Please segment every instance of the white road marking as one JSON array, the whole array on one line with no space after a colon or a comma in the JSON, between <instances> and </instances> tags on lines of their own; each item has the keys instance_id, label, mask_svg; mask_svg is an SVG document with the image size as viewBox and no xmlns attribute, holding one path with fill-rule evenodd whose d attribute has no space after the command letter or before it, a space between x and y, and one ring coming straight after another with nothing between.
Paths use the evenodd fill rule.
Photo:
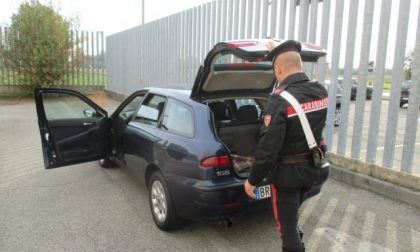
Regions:
<instances>
[{"instance_id":1,"label":"white road marking","mask_svg":"<svg viewBox=\"0 0 420 252\"><path fill-rule=\"evenodd\" d=\"M342 232L336 229L329 227L324 227L315 229L314 233L318 235L321 238L325 239L329 241L334 244L327 250L330 251L374 251L389 252L393 252L394 250L380 246L380 245L369 242L363 239L360 239L345 232Z\"/></svg>"},{"instance_id":2,"label":"white road marking","mask_svg":"<svg viewBox=\"0 0 420 252\"><path fill-rule=\"evenodd\" d=\"M338 203L338 199L334 198L332 198L328 203L325 209L326 210L323 210L319 220L318 221L317 226L327 226L334 213ZM313 248L311 250L317 251L322 237L315 231L310 236L308 240L309 247ZM322 228L317 228L320 229L324 229Z\"/></svg>"},{"instance_id":3,"label":"white road marking","mask_svg":"<svg viewBox=\"0 0 420 252\"><path fill-rule=\"evenodd\" d=\"M397 231L398 233L398 225L395 221L391 220L387 220L386 237L386 243L387 247L392 249L396 251L397 250L398 238Z\"/></svg>"}]
</instances>

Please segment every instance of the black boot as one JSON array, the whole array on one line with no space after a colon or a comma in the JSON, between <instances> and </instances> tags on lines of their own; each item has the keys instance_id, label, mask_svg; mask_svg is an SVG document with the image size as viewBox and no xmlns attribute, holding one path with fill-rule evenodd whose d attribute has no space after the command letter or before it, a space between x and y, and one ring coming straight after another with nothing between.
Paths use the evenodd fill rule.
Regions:
<instances>
[{"instance_id":1,"label":"black boot","mask_svg":"<svg viewBox=\"0 0 420 252\"><path fill-rule=\"evenodd\" d=\"M305 252L305 248L303 242L302 244L302 248L301 248L297 250L289 250L284 248L283 246L282 251L283 252Z\"/></svg>"}]
</instances>

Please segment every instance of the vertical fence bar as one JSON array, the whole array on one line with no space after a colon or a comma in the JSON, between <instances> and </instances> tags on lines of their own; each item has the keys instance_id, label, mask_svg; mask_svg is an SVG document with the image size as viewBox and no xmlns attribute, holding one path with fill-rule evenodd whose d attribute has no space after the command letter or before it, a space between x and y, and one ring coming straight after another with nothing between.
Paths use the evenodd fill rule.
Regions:
<instances>
[{"instance_id":1,"label":"vertical fence bar","mask_svg":"<svg viewBox=\"0 0 420 252\"><path fill-rule=\"evenodd\" d=\"M212 44L212 40L214 35L214 25L212 15L213 5L217 3L214 1L212 2L207 3L207 19L206 23L207 27L207 36L206 45L203 54L203 58L206 57L207 53L210 49Z\"/></svg>"},{"instance_id":2,"label":"vertical fence bar","mask_svg":"<svg viewBox=\"0 0 420 252\"><path fill-rule=\"evenodd\" d=\"M217 40L216 30L217 24L217 17L216 10L218 3L217 1L213 1L211 4L211 38L209 42L209 48L211 49L216 42ZM218 29L217 31L219 31Z\"/></svg>"},{"instance_id":3,"label":"vertical fence bar","mask_svg":"<svg viewBox=\"0 0 420 252\"><path fill-rule=\"evenodd\" d=\"M260 38L260 21L261 4L261 0L255 0L254 12L254 38Z\"/></svg>"},{"instance_id":4,"label":"vertical fence bar","mask_svg":"<svg viewBox=\"0 0 420 252\"><path fill-rule=\"evenodd\" d=\"M69 84L74 85L75 81L74 70L74 59L75 61L74 47L75 43L74 38L74 32L72 29L70 33L70 38L71 50L70 55L71 59L70 64L70 74L71 76L69 80L68 79Z\"/></svg>"},{"instance_id":5,"label":"vertical fence bar","mask_svg":"<svg viewBox=\"0 0 420 252\"><path fill-rule=\"evenodd\" d=\"M176 22L175 27L177 28L178 32L177 44L175 50L177 53L178 51L176 66L177 66L176 70L178 78L177 79L177 85L181 85L182 83L182 56L184 52L184 48L182 43L183 39L184 27L182 23L183 13L181 12L176 15Z\"/></svg>"},{"instance_id":6,"label":"vertical fence bar","mask_svg":"<svg viewBox=\"0 0 420 252\"><path fill-rule=\"evenodd\" d=\"M192 44L193 38L193 19L194 9L190 9L188 12L188 16L187 20L188 26L188 40L187 38L188 46L188 52L186 63L186 67L187 75L186 82L188 82L193 79L192 78L191 76L192 76L191 72L193 72L191 67L193 52L193 42Z\"/></svg>"},{"instance_id":7,"label":"vertical fence bar","mask_svg":"<svg viewBox=\"0 0 420 252\"><path fill-rule=\"evenodd\" d=\"M195 27L196 25L196 21L197 7L196 7L192 9L191 18L191 35L189 42L190 40L191 46L191 59L188 61L191 62L193 64L197 63L196 62L195 59L195 53L196 47L195 43L196 37L196 31ZM189 75L189 79L192 79L193 77L192 64L191 66L189 65L191 68L191 70Z\"/></svg>"},{"instance_id":8,"label":"vertical fence bar","mask_svg":"<svg viewBox=\"0 0 420 252\"><path fill-rule=\"evenodd\" d=\"M334 25L333 46L332 50L331 71L331 81L328 92L329 102L327 115L326 128L326 132L325 137L329 149L332 149L333 141L333 131L334 129L333 120L336 108L336 103L337 83L339 67L341 39L342 28L344 1L337 1L336 4Z\"/></svg>"},{"instance_id":9,"label":"vertical fence bar","mask_svg":"<svg viewBox=\"0 0 420 252\"><path fill-rule=\"evenodd\" d=\"M417 133L417 129L419 121L418 119L419 115L420 85L420 13L418 13L417 27L415 44L414 53L413 51L412 80L408 104L407 118L406 120L404 140L402 155L401 169L402 171L412 173L414 155L415 149L415 141ZM415 171L418 172L419 170Z\"/></svg>"},{"instance_id":10,"label":"vertical fence bar","mask_svg":"<svg viewBox=\"0 0 420 252\"><path fill-rule=\"evenodd\" d=\"M94 34L95 33L91 32L91 59L92 61L90 65L92 75L91 80L92 78L92 85L97 85L97 83L95 83L95 74L94 69L96 65L95 63L94 46Z\"/></svg>"},{"instance_id":11,"label":"vertical fence bar","mask_svg":"<svg viewBox=\"0 0 420 252\"><path fill-rule=\"evenodd\" d=\"M184 86L187 82L186 77L187 72L186 69L186 64L188 52L188 41L187 43L188 37L188 31L187 16L188 10L182 12L182 18L181 22L183 31L181 41L181 83L183 86L183 88L187 88Z\"/></svg>"},{"instance_id":12,"label":"vertical fence bar","mask_svg":"<svg viewBox=\"0 0 420 252\"><path fill-rule=\"evenodd\" d=\"M6 60L5 62L5 66L7 75L6 79L7 77L7 85L11 85L10 72L10 65ZM9 31L7 27L5 27L4 30L4 35L6 43L5 44L5 49L8 50L9 48L8 35Z\"/></svg>"},{"instance_id":13,"label":"vertical fence bar","mask_svg":"<svg viewBox=\"0 0 420 252\"><path fill-rule=\"evenodd\" d=\"M350 106L351 87L352 83L353 65L354 54L355 44L355 37L354 35L355 31L353 28L357 27L357 21L359 0L353 0L350 2L349 19L347 30L347 40L346 45L345 63L343 83L343 91L341 101L341 105L340 124L338 138L337 152L340 154L345 155L346 150L347 138L348 122Z\"/></svg>"},{"instance_id":14,"label":"vertical fence bar","mask_svg":"<svg viewBox=\"0 0 420 252\"><path fill-rule=\"evenodd\" d=\"M277 19L277 8L278 0L271 0L271 15L270 32L269 36L270 38L274 38L276 37Z\"/></svg>"},{"instance_id":15,"label":"vertical fence bar","mask_svg":"<svg viewBox=\"0 0 420 252\"><path fill-rule=\"evenodd\" d=\"M283 39L285 39L286 21L286 16L287 0L279 0L281 1L280 4L279 8L280 8L279 20L278 33L278 38Z\"/></svg>"},{"instance_id":16,"label":"vertical fence bar","mask_svg":"<svg viewBox=\"0 0 420 252\"><path fill-rule=\"evenodd\" d=\"M90 67L91 62L90 53L90 42L89 44L91 37L90 39L89 33L90 32L86 31L86 69L87 81L87 85L91 85Z\"/></svg>"},{"instance_id":17,"label":"vertical fence bar","mask_svg":"<svg viewBox=\"0 0 420 252\"><path fill-rule=\"evenodd\" d=\"M318 13L318 1L320 0L312 0L311 3L310 15L309 32L308 41L312 43L316 43L316 35L317 23L318 17L317 19Z\"/></svg>"},{"instance_id":18,"label":"vertical fence bar","mask_svg":"<svg viewBox=\"0 0 420 252\"><path fill-rule=\"evenodd\" d=\"M380 116L381 112L382 96L383 85L385 70L385 65L387 52L388 38L391 5L392 1L390 0L383 0L382 2L380 20L378 43L376 58L376 66L374 70L374 86L372 96L370 120L370 125L368 133L368 140L366 157L366 161L370 163L375 163L376 159L377 149L379 130Z\"/></svg>"},{"instance_id":19,"label":"vertical fence bar","mask_svg":"<svg viewBox=\"0 0 420 252\"><path fill-rule=\"evenodd\" d=\"M318 1L320 0L314 0L310 2L311 4L310 13L309 30L308 41L315 44L316 36L318 9ZM313 73L313 68L314 64L307 64L306 71L310 79L312 79Z\"/></svg>"},{"instance_id":20,"label":"vertical fence bar","mask_svg":"<svg viewBox=\"0 0 420 252\"><path fill-rule=\"evenodd\" d=\"M21 62L19 61L15 67L14 71L15 81L14 81L16 85L22 85L21 70L22 70L21 66ZM19 35L17 31L15 30L12 32L14 33L14 37L18 37ZM19 48L18 54L18 56L21 52Z\"/></svg>"},{"instance_id":21,"label":"vertical fence bar","mask_svg":"<svg viewBox=\"0 0 420 252\"><path fill-rule=\"evenodd\" d=\"M205 48L205 42L207 38L208 34L206 27L207 27L206 22L207 16L206 18L207 12L207 7L206 5L202 5L201 8L201 14L200 18L201 22L201 27L199 32L200 34L200 44L199 59L200 59L199 63L200 65L203 61L204 54Z\"/></svg>"},{"instance_id":22,"label":"vertical fence bar","mask_svg":"<svg viewBox=\"0 0 420 252\"><path fill-rule=\"evenodd\" d=\"M76 31L75 33L76 47L76 51L75 55L76 59L76 63L77 63L75 67L76 67L76 76L77 78L74 84L75 85L79 85L80 83L80 73L81 59L79 58L80 56L80 50L81 50L79 46L80 41L79 36L79 31Z\"/></svg>"},{"instance_id":23,"label":"vertical fence bar","mask_svg":"<svg viewBox=\"0 0 420 252\"><path fill-rule=\"evenodd\" d=\"M246 0L241 0L240 13L240 37L238 38L242 39L245 39L246 28Z\"/></svg>"},{"instance_id":24,"label":"vertical fence bar","mask_svg":"<svg viewBox=\"0 0 420 252\"><path fill-rule=\"evenodd\" d=\"M81 31L81 46L82 44L81 53L81 66L82 82L78 84L84 85L86 84L85 67L86 62L85 61L85 32L83 31Z\"/></svg>"},{"instance_id":25,"label":"vertical fence bar","mask_svg":"<svg viewBox=\"0 0 420 252\"><path fill-rule=\"evenodd\" d=\"M20 84L17 81L17 75L16 70L17 70L15 66L13 64L11 70L12 76L12 84L15 85ZM16 31L12 29L9 29L9 34L14 33L14 35L16 35ZM12 40L13 45L14 47L14 40Z\"/></svg>"},{"instance_id":26,"label":"vertical fence bar","mask_svg":"<svg viewBox=\"0 0 420 252\"><path fill-rule=\"evenodd\" d=\"M1 79L1 84L4 85L5 83L5 72L4 61L4 57L0 56L0 65L1 69L0 67ZM0 46L5 46L5 42L3 40L3 29L4 28L0 27Z\"/></svg>"},{"instance_id":27,"label":"vertical fence bar","mask_svg":"<svg viewBox=\"0 0 420 252\"><path fill-rule=\"evenodd\" d=\"M240 17L239 15L240 11L239 0L235 0L233 10L234 10L233 13L234 22L233 23L233 32L232 39L236 39L235 40L239 39L240 33L239 35L240 21Z\"/></svg>"},{"instance_id":28,"label":"vertical fence bar","mask_svg":"<svg viewBox=\"0 0 420 252\"><path fill-rule=\"evenodd\" d=\"M101 57L99 47L99 32L96 32L96 57L98 61L96 65L96 70L95 68L96 76L97 76L96 81L99 84L97 85L103 86L103 83L101 82L101 78L99 70L100 69L100 65L101 61L100 62Z\"/></svg>"},{"instance_id":29,"label":"vertical fence bar","mask_svg":"<svg viewBox=\"0 0 420 252\"><path fill-rule=\"evenodd\" d=\"M222 35L221 36L222 28L222 21L221 23L222 15L222 0L218 0L217 3L216 20L215 40L214 42L216 43L220 41L221 41Z\"/></svg>"},{"instance_id":30,"label":"vertical fence bar","mask_svg":"<svg viewBox=\"0 0 420 252\"><path fill-rule=\"evenodd\" d=\"M309 4L309 0L300 0L299 22L298 39L300 41L307 41L307 34L308 22Z\"/></svg>"},{"instance_id":31,"label":"vertical fence bar","mask_svg":"<svg viewBox=\"0 0 420 252\"><path fill-rule=\"evenodd\" d=\"M397 130L400 99L401 91L401 83L403 80L405 53L409 20L410 4L411 0L400 0L398 20L395 49L394 59L392 71L392 86L388 111L388 116L384 147L383 165L387 167L392 167L393 165Z\"/></svg>"},{"instance_id":32,"label":"vertical fence bar","mask_svg":"<svg viewBox=\"0 0 420 252\"><path fill-rule=\"evenodd\" d=\"M263 38L267 38L268 24L268 15L269 1L267 0L263 0L262 7L262 13L261 20L262 18L261 36L259 37Z\"/></svg>"},{"instance_id":33,"label":"vertical fence bar","mask_svg":"<svg viewBox=\"0 0 420 252\"><path fill-rule=\"evenodd\" d=\"M203 36L204 35L202 31L202 6L198 6L197 19L196 35L197 43L196 60L196 64L194 65L199 66L201 63L201 55L202 49L201 44Z\"/></svg>"},{"instance_id":34,"label":"vertical fence bar","mask_svg":"<svg viewBox=\"0 0 420 252\"><path fill-rule=\"evenodd\" d=\"M373 21L374 5L374 0L366 0L365 3L364 12L363 31L362 35L360 56L359 67L359 73L357 91L355 108L352 138L351 157L355 159L360 159L360 153L362 137L363 124L364 120L365 108L366 86L367 82L369 58L371 43Z\"/></svg>"},{"instance_id":35,"label":"vertical fence bar","mask_svg":"<svg viewBox=\"0 0 420 252\"><path fill-rule=\"evenodd\" d=\"M234 10L233 8L234 0L228 0L228 19L228 23L227 21L228 28L227 33L228 31L227 38L228 40L232 40L233 38L233 18Z\"/></svg>"},{"instance_id":36,"label":"vertical fence bar","mask_svg":"<svg viewBox=\"0 0 420 252\"><path fill-rule=\"evenodd\" d=\"M247 27L247 32L246 37L248 38L252 38L253 36L253 29L252 31L253 23L253 13L254 8L253 7L254 1L252 0L248 0L247 3L247 22L246 21Z\"/></svg>"},{"instance_id":37,"label":"vertical fence bar","mask_svg":"<svg viewBox=\"0 0 420 252\"><path fill-rule=\"evenodd\" d=\"M194 61L194 66L198 66L200 64L198 56L199 54L200 49L199 48L199 39L201 34L200 33L201 24L200 21L200 7L196 7L196 12L195 19L196 21L194 25L195 31L193 41L195 41ZM192 73L191 77L193 80L195 73L195 69L197 68L193 68L194 70Z\"/></svg>"},{"instance_id":38,"label":"vertical fence bar","mask_svg":"<svg viewBox=\"0 0 420 252\"><path fill-rule=\"evenodd\" d=\"M331 0L324 0L323 7L322 16L321 31L320 44L323 48L327 50L328 48L328 40L330 16L330 12ZM327 63L327 57L322 57L318 62L318 67L317 78L320 83L325 83L325 78L326 72L328 68Z\"/></svg>"},{"instance_id":39,"label":"vertical fence bar","mask_svg":"<svg viewBox=\"0 0 420 252\"><path fill-rule=\"evenodd\" d=\"M106 85L106 77L107 79L106 71L105 67L106 67L105 48L105 41L104 32L101 32L101 63L101 76L104 76L101 78L105 78L103 80L103 85Z\"/></svg>"},{"instance_id":40,"label":"vertical fence bar","mask_svg":"<svg viewBox=\"0 0 420 252\"><path fill-rule=\"evenodd\" d=\"M295 27L296 8L296 0L292 0L288 3L290 4L289 9L289 18L288 35L288 39L294 39Z\"/></svg>"},{"instance_id":41,"label":"vertical fence bar","mask_svg":"<svg viewBox=\"0 0 420 252\"><path fill-rule=\"evenodd\" d=\"M221 22L222 26L222 32L221 39L222 41L227 40L227 31L228 23L227 19L228 13L228 0L223 0L223 6L222 10L223 12L221 17L223 21Z\"/></svg>"}]
</instances>

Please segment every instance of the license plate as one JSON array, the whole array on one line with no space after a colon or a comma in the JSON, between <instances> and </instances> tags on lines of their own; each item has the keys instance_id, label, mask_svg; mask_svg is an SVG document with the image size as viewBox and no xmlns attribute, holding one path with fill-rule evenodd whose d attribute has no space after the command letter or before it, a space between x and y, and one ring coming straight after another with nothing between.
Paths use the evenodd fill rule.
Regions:
<instances>
[{"instance_id":1,"label":"license plate","mask_svg":"<svg viewBox=\"0 0 420 252\"><path fill-rule=\"evenodd\" d=\"M262 199L271 197L271 190L270 185L264 185L266 186L261 186L256 188L255 191L256 199Z\"/></svg>"}]
</instances>

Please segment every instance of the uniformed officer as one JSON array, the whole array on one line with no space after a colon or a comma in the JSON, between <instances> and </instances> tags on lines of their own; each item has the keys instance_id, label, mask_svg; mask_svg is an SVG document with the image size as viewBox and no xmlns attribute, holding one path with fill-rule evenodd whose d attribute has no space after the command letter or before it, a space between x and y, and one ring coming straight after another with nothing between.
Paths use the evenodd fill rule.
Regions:
<instances>
[{"instance_id":1,"label":"uniformed officer","mask_svg":"<svg viewBox=\"0 0 420 252\"><path fill-rule=\"evenodd\" d=\"M287 90L290 94L294 96L301 105L307 117L315 139L324 152L326 149L322 134L326 119L328 101L326 88L317 82L311 82L303 70L303 66L300 54L301 45L298 41L289 40L276 47L271 41L267 46L271 52L267 55L267 59L272 60L276 79L280 84L270 96L264 111L264 121L262 126L256 155L256 159L249 176L244 186L246 192L250 197L255 198L254 188L261 183L265 177L270 177L273 212L279 234L282 241L283 251L306 251L301 239L303 234L298 227L298 211L303 201L319 192L322 184L328 177L328 169L319 169L314 166L312 153L309 149L308 144L299 119L295 110L286 100L279 95L283 90Z\"/></svg>"}]
</instances>

